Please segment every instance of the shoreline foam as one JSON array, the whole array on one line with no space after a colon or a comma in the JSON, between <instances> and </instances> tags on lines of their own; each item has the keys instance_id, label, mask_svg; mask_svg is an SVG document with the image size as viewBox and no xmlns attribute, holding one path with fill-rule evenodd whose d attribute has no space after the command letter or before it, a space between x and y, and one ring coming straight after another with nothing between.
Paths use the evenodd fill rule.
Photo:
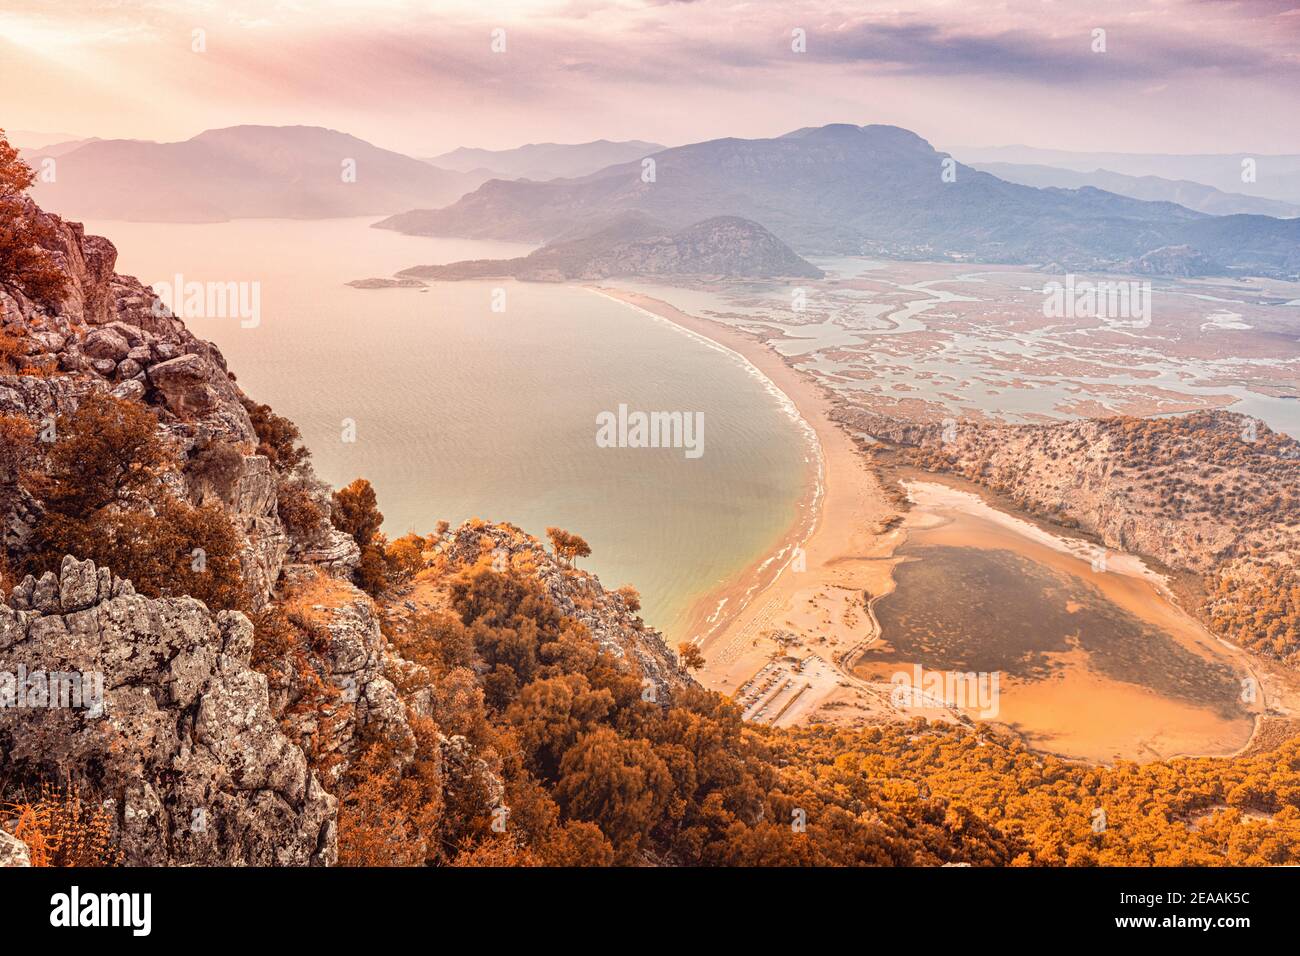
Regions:
<instances>
[{"instance_id":1,"label":"shoreline foam","mask_svg":"<svg viewBox=\"0 0 1300 956\"><path fill-rule=\"evenodd\" d=\"M758 380L803 434L806 450L805 461L811 461L803 492L796 504L796 516L790 527L777 539L776 545L732 577L715 585L693 601L685 633L691 643L702 645L744 610L756 595L771 586L789 567L796 549L804 547L819 525L825 490L826 462L821 440L816 430L799 408L798 403L741 349L709 336L672 316L637 303L644 299L677 316L701 323L710 322L681 311L667 303L636 293L586 286L594 294L623 305L741 363L750 375ZM780 356L761 343L739 332L732 332L733 336L760 350L762 356L780 360ZM736 595L737 588L747 582L743 592ZM711 603L713 611L703 612Z\"/></svg>"}]
</instances>

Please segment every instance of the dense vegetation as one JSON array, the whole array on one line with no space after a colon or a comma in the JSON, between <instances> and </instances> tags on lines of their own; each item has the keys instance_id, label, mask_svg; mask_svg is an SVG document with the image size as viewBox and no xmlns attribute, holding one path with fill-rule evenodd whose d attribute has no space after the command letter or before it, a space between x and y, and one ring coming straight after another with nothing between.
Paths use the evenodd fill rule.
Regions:
<instances>
[{"instance_id":1,"label":"dense vegetation","mask_svg":"<svg viewBox=\"0 0 1300 956\"><path fill-rule=\"evenodd\" d=\"M9 143L4 132L0 129L0 276L30 298L39 302L47 302L57 297L64 288L64 277L44 247L53 239L48 229L36 218L22 214L24 205L28 203L25 194L35 181L35 171L18 157L18 150ZM5 371L4 364L14 359L14 338L0 330L0 372Z\"/></svg>"},{"instance_id":2,"label":"dense vegetation","mask_svg":"<svg viewBox=\"0 0 1300 956\"><path fill-rule=\"evenodd\" d=\"M159 435L157 418L147 407L100 393L87 394L73 413L58 416L52 423L52 441L38 440L34 431L10 421L5 427L10 440L0 462L0 504L16 508L21 488L42 504L30 541L16 562L26 572L36 575L57 570L65 554L88 558L130 579L140 592L152 596L192 595L215 609L243 607L246 602L238 553L240 538L223 509L215 505L198 507L176 494L163 482L163 473L176 466L176 454Z\"/></svg>"},{"instance_id":3,"label":"dense vegetation","mask_svg":"<svg viewBox=\"0 0 1300 956\"><path fill-rule=\"evenodd\" d=\"M432 720L443 734L462 736L504 782L505 832L494 831L482 792L463 793L448 779L443 803L432 799L431 762L418 759L400 774L379 740L352 771L352 787L340 812L341 857L345 863L488 863L609 864L648 860L713 865L820 863L826 864L1007 863L1016 846L968 810L918 798L914 788L850 793L806 775L792 775L774 759L768 736L742 723L739 709L718 695L695 687L675 691L669 704L646 699L639 673L600 651L582 626L560 614L537 581L521 571L494 572L487 557L451 573L451 612L425 615L393 644L400 655L420 669L401 678L406 693L427 686L435 702Z\"/></svg>"}]
</instances>

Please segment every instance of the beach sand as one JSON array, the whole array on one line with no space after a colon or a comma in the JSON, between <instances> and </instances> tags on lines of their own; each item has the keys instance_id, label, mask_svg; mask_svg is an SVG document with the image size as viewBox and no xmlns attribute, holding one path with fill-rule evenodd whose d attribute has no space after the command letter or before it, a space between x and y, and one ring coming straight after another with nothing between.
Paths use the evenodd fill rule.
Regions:
<instances>
[{"instance_id":1,"label":"beach sand","mask_svg":"<svg viewBox=\"0 0 1300 956\"><path fill-rule=\"evenodd\" d=\"M854 647L874 637L872 620L864 607L863 592L878 596L891 586L892 549L901 541L901 531L879 532L900 513L850 437L830 418L831 396L812 379L789 364L758 337L683 312L666 303L638 293L602 287L601 292L659 316L739 353L790 399L812 431L817 444L798 518L775 549L736 578L698 603L686 631L701 648L707 664L697 678L710 689L733 695L745 684L749 694L758 693L774 670L787 671L793 684L774 696L761 718L771 721L794 694L799 698L774 721L783 725L810 721L847 722L891 715L886 695L836 666ZM749 713L767 699L752 700L743 692L736 696ZM798 570L796 547L804 550L802 570Z\"/></svg>"},{"instance_id":2,"label":"beach sand","mask_svg":"<svg viewBox=\"0 0 1300 956\"><path fill-rule=\"evenodd\" d=\"M947 487L942 479L927 477L920 506L907 509L885 485L850 436L830 418L834 396L755 335L684 312L649 295L610 288L596 290L739 353L788 399L810 430L809 478L797 519L772 552L696 604L688 630L706 660L697 677L705 687L733 696L748 720L784 726L811 723L858 725L923 716L972 723L975 713L941 706L897 708L891 701L888 674L856 666L864 648L882 640L871 604L893 590L897 549L913 534L979 546L1005 546L1066 571L1081 573L1096 545L1061 538L1029 522L990 507L983 494ZM1250 721L1225 721L1209 711L1158 695L1135 684L1097 678L1081 656L1068 658L1055 678L1003 689L1002 725L1016 728L1035 749L1101 764L1122 758L1143 761L1181 754L1232 754L1247 745L1252 727ZM1250 672L1249 655L1214 638L1176 606L1163 578L1134 556L1112 553L1103 588L1109 598L1179 638L1179 643L1201 656L1231 663L1241 673ZM954 510L968 514L946 530Z\"/></svg>"}]
</instances>

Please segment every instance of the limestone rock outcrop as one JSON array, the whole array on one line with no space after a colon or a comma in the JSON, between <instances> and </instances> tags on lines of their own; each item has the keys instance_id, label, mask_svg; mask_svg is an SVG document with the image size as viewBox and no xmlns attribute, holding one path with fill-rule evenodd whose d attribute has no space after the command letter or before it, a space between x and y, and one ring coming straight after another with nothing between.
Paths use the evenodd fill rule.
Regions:
<instances>
[{"instance_id":1,"label":"limestone rock outcrop","mask_svg":"<svg viewBox=\"0 0 1300 956\"><path fill-rule=\"evenodd\" d=\"M682 668L675 655L658 631L647 627L616 591L606 590L595 575L568 566L556 558L534 537L509 524L490 525L469 521L453 531L446 546L448 557L470 565L487 550L504 566L523 558L546 588L559 611L584 625L603 650L620 660L634 661L645 679L654 685L656 698L667 703L675 689L696 684Z\"/></svg>"},{"instance_id":2,"label":"limestone rock outcrop","mask_svg":"<svg viewBox=\"0 0 1300 956\"><path fill-rule=\"evenodd\" d=\"M212 613L194 598L148 599L106 569L67 557L59 574L23 580L0 610L0 720L0 747L6 767L26 775L75 780L107 802L115 820L123 862L133 865L300 865L333 863L336 857L335 801L312 772L301 749L283 734L271 711L266 678L250 667L254 626L239 612Z\"/></svg>"}]
</instances>

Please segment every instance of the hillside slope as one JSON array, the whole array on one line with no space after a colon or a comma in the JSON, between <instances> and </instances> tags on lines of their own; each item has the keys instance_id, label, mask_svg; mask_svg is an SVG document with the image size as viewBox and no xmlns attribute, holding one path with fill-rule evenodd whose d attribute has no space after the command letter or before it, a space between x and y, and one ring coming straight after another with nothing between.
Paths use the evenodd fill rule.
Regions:
<instances>
[{"instance_id":1,"label":"hillside slope","mask_svg":"<svg viewBox=\"0 0 1300 956\"><path fill-rule=\"evenodd\" d=\"M643 141L620 141L599 140L580 144L560 144L552 143L530 144L512 149L496 150L463 147L429 158L428 162L439 168L463 172L489 169L495 178L528 179L542 181L559 178L573 178L591 174L612 165L641 159L665 149L662 145Z\"/></svg>"},{"instance_id":2,"label":"hillside slope","mask_svg":"<svg viewBox=\"0 0 1300 956\"><path fill-rule=\"evenodd\" d=\"M1254 650L1294 663L1300 661L1300 443L1246 416L1222 411L1152 419L1125 417L1026 426L963 422L945 436L942 425L911 425L844 406L837 414L853 430L910 448L910 459L924 468L956 474L1007 495L1023 510L1096 535L1108 547L1153 557L1168 567L1206 577L1209 599L1203 611L1214 630Z\"/></svg>"},{"instance_id":3,"label":"hillside slope","mask_svg":"<svg viewBox=\"0 0 1300 956\"><path fill-rule=\"evenodd\" d=\"M546 281L586 280L618 276L716 276L739 277L823 277L823 272L803 259L758 223L736 217L715 217L671 234L649 219L631 214L579 238L557 240L525 257L508 260L476 260L440 265L414 267L400 271L399 276L444 280L503 276Z\"/></svg>"}]
</instances>

